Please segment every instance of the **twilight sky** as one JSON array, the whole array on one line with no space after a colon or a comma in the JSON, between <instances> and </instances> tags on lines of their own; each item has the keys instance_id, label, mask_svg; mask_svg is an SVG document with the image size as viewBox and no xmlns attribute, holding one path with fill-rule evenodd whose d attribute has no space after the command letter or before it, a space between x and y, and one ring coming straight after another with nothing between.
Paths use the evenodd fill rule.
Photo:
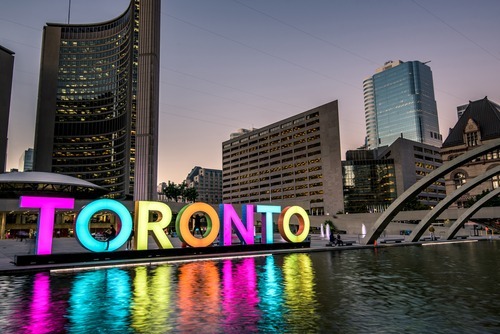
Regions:
<instances>
[{"instance_id":1,"label":"twilight sky","mask_svg":"<svg viewBox=\"0 0 500 334\"><path fill-rule=\"evenodd\" d=\"M500 1L494 0L162 0L159 166L158 181L182 182L194 166L222 169L221 143L229 138L230 133L240 128L259 128L331 101L339 99L339 110L342 152L362 146L365 135L362 82L387 60L428 61L432 70L441 132L444 138L457 120L456 106L485 97L500 104L500 19ZM42 31L45 22L67 23L69 0L11 0L2 2L0 14L0 45L15 52L14 76L10 115L7 170L18 168L19 158L25 149L33 147ZM125 11L130 0L71 0L71 23L92 23L110 20Z\"/></svg>"}]
</instances>

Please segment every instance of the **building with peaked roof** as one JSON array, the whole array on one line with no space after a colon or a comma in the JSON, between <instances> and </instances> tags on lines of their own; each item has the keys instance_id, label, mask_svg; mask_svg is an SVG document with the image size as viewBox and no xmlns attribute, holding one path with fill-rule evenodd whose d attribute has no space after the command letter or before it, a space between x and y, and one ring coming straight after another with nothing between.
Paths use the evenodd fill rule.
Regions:
<instances>
[{"instance_id":1,"label":"building with peaked roof","mask_svg":"<svg viewBox=\"0 0 500 334\"><path fill-rule=\"evenodd\" d=\"M391 145L398 138L403 138L437 147L441 147L442 139L439 129L437 109L434 93L432 71L426 64L418 61L398 61L387 61L383 67L378 68L375 74L364 80L363 85L366 131L366 142L368 149Z\"/></svg>"},{"instance_id":2,"label":"building with peaked roof","mask_svg":"<svg viewBox=\"0 0 500 334\"><path fill-rule=\"evenodd\" d=\"M500 138L500 105L489 100L486 96L484 99L469 102L462 115L449 133L441 148L441 154L444 161L448 161L493 139ZM500 150L495 150L457 169L445 176L446 188L446 193L450 194L469 180L500 164ZM497 175L481 185L475 188L455 202L455 206L462 207L473 196L481 194L482 192L500 187L500 176Z\"/></svg>"},{"instance_id":3,"label":"building with peaked roof","mask_svg":"<svg viewBox=\"0 0 500 334\"><path fill-rule=\"evenodd\" d=\"M109 190L109 197L120 199L156 200L158 133L159 78L159 67L161 0L131 0L128 8L121 16L106 22L91 24L57 24L49 23L44 27L42 50L34 154L34 170L64 174L92 182Z\"/></svg>"},{"instance_id":4,"label":"building with peaked roof","mask_svg":"<svg viewBox=\"0 0 500 334\"><path fill-rule=\"evenodd\" d=\"M0 46L0 173L4 173L6 169L7 143L10 106L12 83L14 60L14 52Z\"/></svg>"}]
</instances>

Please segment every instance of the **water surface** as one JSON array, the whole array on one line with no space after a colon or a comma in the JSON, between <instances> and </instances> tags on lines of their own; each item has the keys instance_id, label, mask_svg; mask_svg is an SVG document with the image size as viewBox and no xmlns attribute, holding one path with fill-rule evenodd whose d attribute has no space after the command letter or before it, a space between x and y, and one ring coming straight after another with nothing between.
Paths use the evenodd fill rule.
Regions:
<instances>
[{"instance_id":1,"label":"water surface","mask_svg":"<svg viewBox=\"0 0 500 334\"><path fill-rule=\"evenodd\" d=\"M500 311L499 266L500 242L484 241L480 242L427 246L395 247L335 252L300 253L231 259L195 261L163 265L105 269L67 274L39 273L32 275L0 276L0 333L278 333L485 333L500 333Z\"/></svg>"}]
</instances>

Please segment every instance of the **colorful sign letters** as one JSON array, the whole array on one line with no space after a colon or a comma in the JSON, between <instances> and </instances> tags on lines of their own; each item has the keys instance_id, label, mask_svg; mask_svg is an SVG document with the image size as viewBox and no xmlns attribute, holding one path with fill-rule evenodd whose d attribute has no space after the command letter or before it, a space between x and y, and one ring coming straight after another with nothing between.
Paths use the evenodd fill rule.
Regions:
<instances>
[{"instance_id":1,"label":"colorful sign letters","mask_svg":"<svg viewBox=\"0 0 500 334\"><path fill-rule=\"evenodd\" d=\"M296 243L304 241L309 234L310 224L309 218L305 210L298 206L290 206L283 209L279 206L273 205L242 205L241 218L231 204L219 204L219 213L211 206L201 201L184 206L179 212L175 221L175 228L181 241L191 247L206 247L212 245L219 236L219 245L226 246L231 245L233 232L242 243L249 245L254 244L254 230L255 214L259 215L262 223L261 242L267 244L273 243L273 214L279 214L278 225L279 233L285 241ZM126 207L120 202L110 199L98 199L85 206L77 216L74 229L76 238L83 247L94 252L115 251L125 244L134 230L135 246L137 250L148 250L148 238L151 234L158 246L163 249L174 248L164 230L172 222L172 212L169 206L163 202L145 201L136 201L134 220ZM64 209L69 210L74 209L74 198L65 198L22 196L20 200L20 208L40 209L36 239L36 255L51 254L55 212ZM96 240L90 233L90 222L93 216L102 211L113 212L120 220L120 227L115 238L109 241ZM191 218L196 213L204 215L206 223L206 230L201 238L195 237L191 231ZM290 221L295 215L298 222L298 229L295 233L291 231ZM156 213L156 221L149 221L152 212Z\"/></svg>"}]
</instances>

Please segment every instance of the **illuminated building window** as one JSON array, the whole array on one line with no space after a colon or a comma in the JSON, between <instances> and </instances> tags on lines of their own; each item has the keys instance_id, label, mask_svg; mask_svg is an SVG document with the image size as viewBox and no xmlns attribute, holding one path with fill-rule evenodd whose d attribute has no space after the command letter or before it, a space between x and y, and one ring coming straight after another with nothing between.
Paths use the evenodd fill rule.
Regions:
<instances>
[{"instance_id":1,"label":"illuminated building window","mask_svg":"<svg viewBox=\"0 0 500 334\"><path fill-rule=\"evenodd\" d=\"M456 189L460 188L462 185L466 183L466 176L465 174L461 172L456 172L453 178L454 184Z\"/></svg>"}]
</instances>

